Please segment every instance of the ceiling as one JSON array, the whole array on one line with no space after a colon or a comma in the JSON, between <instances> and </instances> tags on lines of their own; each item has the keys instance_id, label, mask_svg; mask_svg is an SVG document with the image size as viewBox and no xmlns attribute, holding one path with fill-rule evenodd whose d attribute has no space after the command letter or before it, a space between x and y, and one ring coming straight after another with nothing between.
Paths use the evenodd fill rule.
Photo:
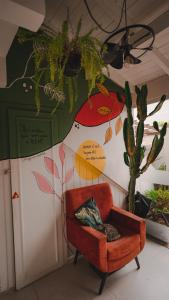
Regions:
<instances>
[{"instance_id":1,"label":"ceiling","mask_svg":"<svg viewBox=\"0 0 169 300\"><path fill-rule=\"evenodd\" d=\"M125 80L129 81L131 87L134 91L134 85L140 85L146 82L149 88L149 101L153 101L165 92L169 97L169 7L169 0L127 0L127 19L128 25L138 23L146 24L152 27L156 35L154 46L152 51L148 51L145 55L141 57L142 63L138 65L127 65L130 67L123 67L120 71L109 66L109 71L111 79L120 85L124 87ZM83 0L40 0L36 1L32 0L0 0L3 4L3 8L0 12L0 23L3 30L0 34L0 86L5 87L7 81L6 68L6 56L17 30L18 26L26 28L35 31L41 26L42 22L57 31L61 29L61 25L67 16L67 12L69 9L69 16L70 34L74 33L79 19L82 17L82 27L81 34L88 32L91 28L96 28L96 25L90 17ZM92 13L95 18L106 30L111 31L116 27L119 21L120 17L123 0L87 0L89 6ZM93 33L102 43L109 35L97 28ZM148 40L144 40L144 44L138 46L146 46ZM123 19L120 28L124 26L124 17Z\"/></svg>"},{"instance_id":2,"label":"ceiling","mask_svg":"<svg viewBox=\"0 0 169 300\"><path fill-rule=\"evenodd\" d=\"M127 65L130 67L123 67L123 69L119 70L110 67L111 78L123 87L125 80L129 80L131 86L144 83L150 82L152 96L150 98L154 97L153 91L154 91L152 83L155 79L156 97L161 93L160 89L157 93L157 79L159 88L162 81L164 90L164 80L166 83L169 75L169 0L127 0L127 14L128 24L141 23L149 25L153 28L156 34L156 37L153 51L148 51L142 58L141 56L142 63L138 65ZM85 6L83 0L46 0L46 15L44 23L55 30L59 30L64 19L66 19L68 9L69 9L70 31L74 32L77 23L80 17L82 17L82 34L89 31L92 28L96 27L95 23L91 19ZM88 4L96 20L107 30L112 30L118 23L120 16L122 4L123 0L88 0ZM98 29L93 32L94 34L99 40L104 41L108 36L107 34ZM167 83L166 91L169 96L169 88ZM124 19L123 21L120 27L124 26Z\"/></svg>"}]
</instances>

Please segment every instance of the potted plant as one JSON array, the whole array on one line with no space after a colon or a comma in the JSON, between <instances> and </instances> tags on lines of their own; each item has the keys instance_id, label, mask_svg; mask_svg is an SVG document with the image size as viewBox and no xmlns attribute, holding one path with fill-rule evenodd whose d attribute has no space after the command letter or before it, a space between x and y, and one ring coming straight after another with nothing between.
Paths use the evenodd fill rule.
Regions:
<instances>
[{"instance_id":1,"label":"potted plant","mask_svg":"<svg viewBox=\"0 0 169 300\"><path fill-rule=\"evenodd\" d=\"M146 218L147 228L147 232L151 235L165 242L169 243L169 189L167 188L163 189L159 188L160 189L152 189L145 192L145 196L149 198L151 202L149 213L148 213Z\"/></svg>"},{"instance_id":2,"label":"potted plant","mask_svg":"<svg viewBox=\"0 0 169 300\"><path fill-rule=\"evenodd\" d=\"M164 137L166 133L167 123L164 123L161 129L160 129L156 120L153 124L154 128L157 132L154 137L151 148L147 156L146 161L142 167L142 164L145 152L145 146L142 144L144 132L144 123L147 117L151 116L160 110L166 98L165 94L162 96L159 102L153 111L149 114L147 114L147 98L148 92L147 87L148 86L144 85L140 88L136 86L135 89L137 97L136 99L137 111L137 115L139 122L136 130L134 130L133 122L132 107L132 98L128 82L125 82L125 91L126 99L125 103L127 111L127 117L124 121L123 129L123 133L126 151L124 153L124 160L125 164L129 167L130 177L128 189L128 202L129 210L136 213L135 208L135 191L136 181L138 177L146 171L151 163L153 163L159 154L163 146L164 142Z\"/></svg>"},{"instance_id":3,"label":"potted plant","mask_svg":"<svg viewBox=\"0 0 169 300\"><path fill-rule=\"evenodd\" d=\"M104 78L102 73L102 69L105 65L101 55L101 43L96 38L92 36L93 30L91 30L87 33L81 36L80 33L82 23L80 18L78 23L75 35L71 38L70 37L69 29L67 20L63 22L61 31L57 32L45 26L37 33L33 33L23 29L18 32L18 38L19 42L32 41L33 45L33 50L32 57L34 65L35 74L30 78L35 84L35 100L38 113L40 109L40 102L39 91L42 87L45 93L51 98L56 101L55 111L60 102L64 102L65 98L69 98L70 113L77 99L77 76L80 71L83 70L88 84L88 96L90 95L97 82L103 82ZM66 96L64 95L66 90Z\"/></svg>"}]
</instances>

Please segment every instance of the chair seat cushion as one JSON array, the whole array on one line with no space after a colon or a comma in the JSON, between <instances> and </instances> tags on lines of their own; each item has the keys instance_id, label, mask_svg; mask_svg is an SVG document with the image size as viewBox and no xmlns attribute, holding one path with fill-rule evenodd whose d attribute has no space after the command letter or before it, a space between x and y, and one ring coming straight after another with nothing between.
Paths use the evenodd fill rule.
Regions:
<instances>
[{"instance_id":1,"label":"chair seat cushion","mask_svg":"<svg viewBox=\"0 0 169 300\"><path fill-rule=\"evenodd\" d=\"M121 235L121 238L117 240L110 243L107 243L108 260L111 261L116 261L121 259L129 255L136 250L137 248L139 252L140 246L140 238L139 234L128 233L125 235Z\"/></svg>"}]
</instances>

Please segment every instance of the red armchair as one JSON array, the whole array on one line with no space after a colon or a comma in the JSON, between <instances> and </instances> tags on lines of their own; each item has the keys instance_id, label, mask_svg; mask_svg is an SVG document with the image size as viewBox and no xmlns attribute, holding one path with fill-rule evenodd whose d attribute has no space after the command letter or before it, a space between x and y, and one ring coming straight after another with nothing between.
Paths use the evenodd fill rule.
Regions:
<instances>
[{"instance_id":1,"label":"red armchair","mask_svg":"<svg viewBox=\"0 0 169 300\"><path fill-rule=\"evenodd\" d=\"M105 183L69 190L66 193L66 213L67 235L68 239L77 250L75 255L74 262L76 264L79 252L100 272L102 278L99 290L100 295L102 291L107 277L115 271L121 268L135 258L138 270L140 267L137 256L143 248L145 243L146 229L144 220L120 208L114 206L111 191L109 185ZM107 243L105 235L91 227L81 225L75 218L74 215L75 211L87 200L92 197L94 198L100 211L101 216L103 223L106 223L107 219L118 229L121 235L120 239Z\"/></svg>"}]
</instances>

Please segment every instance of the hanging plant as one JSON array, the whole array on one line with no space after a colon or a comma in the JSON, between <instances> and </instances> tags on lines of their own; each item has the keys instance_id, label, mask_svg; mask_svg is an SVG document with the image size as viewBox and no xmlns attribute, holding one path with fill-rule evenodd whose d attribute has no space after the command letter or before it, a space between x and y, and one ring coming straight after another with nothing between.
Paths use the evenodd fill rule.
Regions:
<instances>
[{"instance_id":1,"label":"hanging plant","mask_svg":"<svg viewBox=\"0 0 169 300\"><path fill-rule=\"evenodd\" d=\"M104 77L102 73L102 68L105 67L101 54L101 44L97 39L92 36L93 30L91 30L86 34L80 37L80 32L82 23L81 18L78 23L76 32L73 38L70 39L69 35L68 20L64 21L62 25L62 29L60 32L56 32L44 26L38 33L33 33L23 29L18 31L18 40L22 43L29 40L33 42L33 52L32 56L34 63L35 74L31 78L35 84L35 100L38 113L40 110L40 96L39 89L43 88L46 95L47 95L57 103L53 111L54 112L60 104L64 102L65 98L65 90L67 91L67 95L69 99L69 110L71 113L78 96L77 91L77 76L82 69L85 74L85 78L88 83L88 96L90 96L97 83L96 82L104 82Z\"/></svg>"}]
</instances>

